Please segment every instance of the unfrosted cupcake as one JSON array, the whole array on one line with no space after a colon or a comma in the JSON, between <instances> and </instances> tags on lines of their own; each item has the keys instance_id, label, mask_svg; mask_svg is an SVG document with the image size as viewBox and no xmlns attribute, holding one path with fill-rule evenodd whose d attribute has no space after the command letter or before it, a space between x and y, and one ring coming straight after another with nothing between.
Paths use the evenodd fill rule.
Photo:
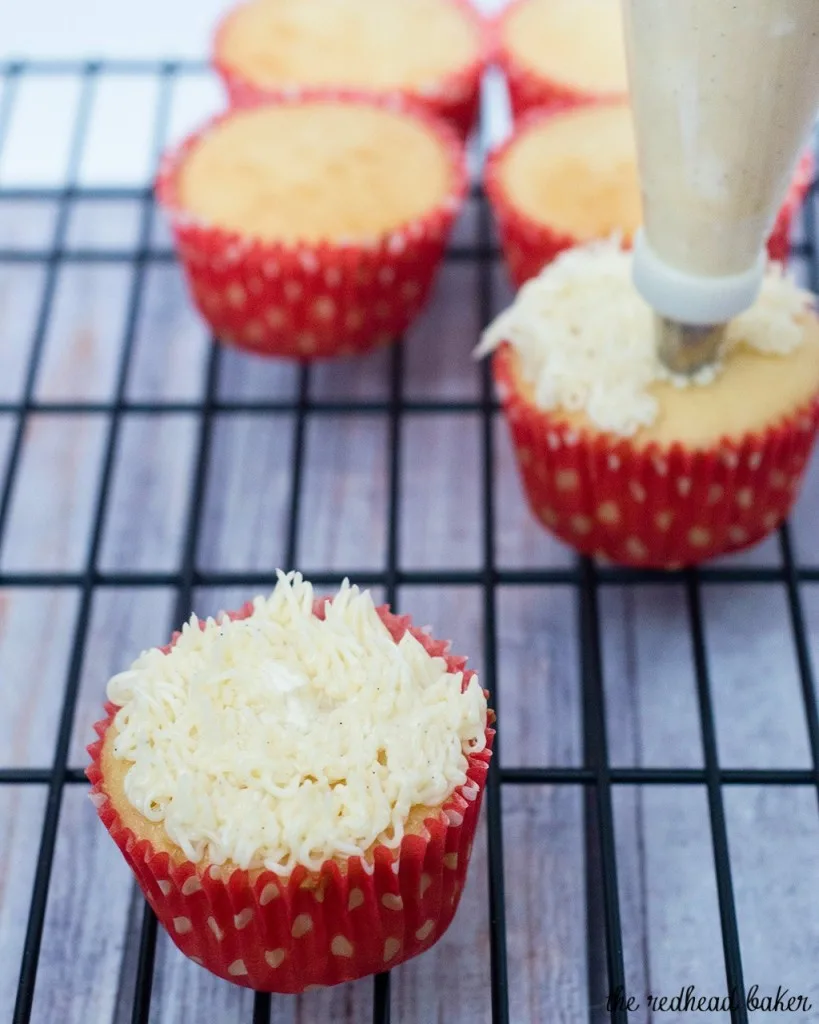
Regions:
<instances>
[{"instance_id":1,"label":"unfrosted cupcake","mask_svg":"<svg viewBox=\"0 0 819 1024\"><path fill-rule=\"evenodd\" d=\"M462 147L446 126L422 114L368 99L322 95L235 110L210 122L165 159L158 178L158 197L169 213L178 251L195 303L219 339L261 353L305 359L362 352L397 338L423 308L466 186Z\"/></svg>"},{"instance_id":2,"label":"unfrosted cupcake","mask_svg":"<svg viewBox=\"0 0 819 1024\"><path fill-rule=\"evenodd\" d=\"M620 0L516 0L499 18L496 28L496 47L500 64L507 77L514 115L518 116L534 108L558 108L596 101L625 97L628 91L627 70Z\"/></svg>"},{"instance_id":3,"label":"unfrosted cupcake","mask_svg":"<svg viewBox=\"0 0 819 1024\"><path fill-rule=\"evenodd\" d=\"M205 622L192 618L167 648L149 650L108 684L107 718L99 723L88 774L98 814L124 855L157 917L183 954L223 978L260 991L299 993L311 985L331 985L390 968L430 947L450 924L462 892L490 756L493 718L474 672L464 671L465 659L447 654L448 646L373 604L370 594L344 584L333 600L315 600L311 586L295 573L282 575L270 598L257 598L235 615Z\"/></svg>"},{"instance_id":4,"label":"unfrosted cupcake","mask_svg":"<svg viewBox=\"0 0 819 1024\"><path fill-rule=\"evenodd\" d=\"M486 188L496 218L507 268L516 287L537 274L559 251L617 234L629 246L643 218L632 115L627 101L583 106L557 112L535 112L524 118L509 140L490 157L485 174ZM812 158L805 155L769 241L769 254L773 260L783 261L788 257L791 222L805 195L811 179Z\"/></svg>"},{"instance_id":5,"label":"unfrosted cupcake","mask_svg":"<svg viewBox=\"0 0 819 1024\"><path fill-rule=\"evenodd\" d=\"M486 331L480 353L494 351L494 371L531 510L547 528L582 552L637 566L677 568L756 543L782 523L797 497L819 423L819 323L812 309L812 297L796 288L772 266L757 304L730 324L720 366L692 382L668 379L655 354L652 313L632 287L629 254L612 244L602 243L566 252L521 290L514 304Z\"/></svg>"},{"instance_id":6,"label":"unfrosted cupcake","mask_svg":"<svg viewBox=\"0 0 819 1024\"><path fill-rule=\"evenodd\" d=\"M453 123L465 135L476 117L481 76L485 61L485 32L483 22L469 3L452 0L252 0L235 8L220 25L214 44L214 65L224 80L232 103L241 104L260 97L279 98L293 88L344 88L400 96Z\"/></svg>"}]
</instances>

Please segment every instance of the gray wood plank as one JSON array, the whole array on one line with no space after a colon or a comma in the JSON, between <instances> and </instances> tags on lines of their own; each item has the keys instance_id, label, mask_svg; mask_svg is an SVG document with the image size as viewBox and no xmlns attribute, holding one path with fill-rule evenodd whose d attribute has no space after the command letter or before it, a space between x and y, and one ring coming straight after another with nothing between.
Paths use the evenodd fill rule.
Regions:
<instances>
[{"instance_id":1,"label":"gray wood plank","mask_svg":"<svg viewBox=\"0 0 819 1024\"><path fill-rule=\"evenodd\" d=\"M220 398L226 400L293 400L296 396L298 376L298 366L290 361L248 354L229 346L221 348L217 391Z\"/></svg>"},{"instance_id":2,"label":"gray wood plank","mask_svg":"<svg viewBox=\"0 0 819 1024\"><path fill-rule=\"evenodd\" d=\"M137 244L141 207L141 203L131 200L78 200L72 203L68 222L66 248L70 250L80 249L104 251L115 250L133 250Z\"/></svg>"},{"instance_id":3,"label":"gray wood plank","mask_svg":"<svg viewBox=\"0 0 819 1024\"><path fill-rule=\"evenodd\" d=\"M475 266L448 262L440 270L428 306L407 332L403 381L406 398L435 398L466 399L478 397L480 384L478 366L471 360L471 351L477 343L480 325L477 292L478 272Z\"/></svg>"},{"instance_id":4,"label":"gray wood plank","mask_svg":"<svg viewBox=\"0 0 819 1024\"><path fill-rule=\"evenodd\" d=\"M310 1022L329 1021L339 1024L356 1024L368 1021L372 1016L373 980L369 978L331 988L315 990L296 997L273 995L271 1009L271 1024L310 1024Z\"/></svg>"},{"instance_id":5,"label":"gray wood plank","mask_svg":"<svg viewBox=\"0 0 819 1024\"><path fill-rule=\"evenodd\" d=\"M51 200L20 200L20 201L0 203L0 246L16 250L25 250L33 248L48 248L52 242L57 212L57 203Z\"/></svg>"},{"instance_id":6,"label":"gray wood plank","mask_svg":"<svg viewBox=\"0 0 819 1024\"><path fill-rule=\"evenodd\" d=\"M63 265L60 270L36 390L38 399L66 400L73 398L89 400L103 400L110 397L114 385L117 365L122 345L131 273L130 268L116 265L84 263Z\"/></svg>"},{"instance_id":7,"label":"gray wood plank","mask_svg":"<svg viewBox=\"0 0 819 1024\"><path fill-rule=\"evenodd\" d=\"M4 343L0 347L0 400L11 401L19 399L23 389L45 278L44 268L34 265L9 265L3 267L0 277L0 322L3 326Z\"/></svg>"},{"instance_id":8,"label":"gray wood plank","mask_svg":"<svg viewBox=\"0 0 819 1024\"><path fill-rule=\"evenodd\" d=\"M316 363L311 369L310 386L310 397L315 400L341 401L345 399L356 400L387 400L390 391L389 370L391 358L391 346L382 346L373 352L358 357L324 360Z\"/></svg>"},{"instance_id":9,"label":"gray wood plank","mask_svg":"<svg viewBox=\"0 0 819 1024\"><path fill-rule=\"evenodd\" d=\"M476 568L481 562L480 483L480 421L475 415L407 415L403 421L401 462L400 560L403 568Z\"/></svg>"},{"instance_id":10,"label":"gray wood plank","mask_svg":"<svg viewBox=\"0 0 819 1024\"><path fill-rule=\"evenodd\" d=\"M108 503L106 525L100 557L101 569L172 570L179 564L187 521L198 422L192 415L161 415L127 414L121 420L114 472Z\"/></svg>"},{"instance_id":11,"label":"gray wood plank","mask_svg":"<svg viewBox=\"0 0 819 1024\"><path fill-rule=\"evenodd\" d=\"M2 786L0 790L0 822L4 823L0 831L0 906L0 1020L11 1021L15 1000L27 920L46 793L44 787L24 786Z\"/></svg>"},{"instance_id":12,"label":"gray wood plank","mask_svg":"<svg viewBox=\"0 0 819 1024\"><path fill-rule=\"evenodd\" d=\"M63 797L53 874L48 899L42 945L31 1020L37 1024L110 1024L114 1014L132 884L130 871L116 846L99 823L85 787L69 787Z\"/></svg>"},{"instance_id":13,"label":"gray wood plank","mask_svg":"<svg viewBox=\"0 0 819 1024\"><path fill-rule=\"evenodd\" d=\"M153 588L99 588L94 594L90 624L84 648L84 656L68 763L73 767L84 768L89 761L85 747L96 739L92 727L103 715L103 704L106 699L105 688L110 677L126 668L146 648L161 645L168 641L172 632L171 615L174 594L167 589Z\"/></svg>"},{"instance_id":14,"label":"gray wood plank","mask_svg":"<svg viewBox=\"0 0 819 1024\"><path fill-rule=\"evenodd\" d=\"M298 565L309 575L309 569L353 569L380 568L384 565L387 525L387 418L378 414L359 417L343 416L319 416L309 419L305 435L305 459L303 489L300 503Z\"/></svg>"},{"instance_id":15,"label":"gray wood plank","mask_svg":"<svg viewBox=\"0 0 819 1024\"><path fill-rule=\"evenodd\" d=\"M253 993L246 989L224 982L197 965L180 953L165 932L161 928L158 939L150 1019L153 1024L198 1024L202 1022L229 1022L249 1021L252 1015Z\"/></svg>"},{"instance_id":16,"label":"gray wood plank","mask_svg":"<svg viewBox=\"0 0 819 1024\"><path fill-rule=\"evenodd\" d=\"M228 570L275 569L281 565L285 552L287 519L289 515L292 470L293 418L284 414L274 416L231 414L217 416L215 422L200 540L199 563L203 568Z\"/></svg>"},{"instance_id":17,"label":"gray wood plank","mask_svg":"<svg viewBox=\"0 0 819 1024\"><path fill-rule=\"evenodd\" d=\"M641 1007L633 1017L634 1021L672 1020L682 1024L689 1020L705 1023L728 1020L729 1013L685 1011L680 1013L668 1010L652 1014L646 995L672 997L691 984L699 995L726 996L717 896L705 789L660 787L616 788L614 799L621 902L624 909L625 954L631 990Z\"/></svg>"},{"instance_id":18,"label":"gray wood plank","mask_svg":"<svg viewBox=\"0 0 819 1024\"><path fill-rule=\"evenodd\" d=\"M479 222L479 203L474 199L468 198L464 203L460 214L457 219L452 232L451 241L451 246L471 246L477 243Z\"/></svg>"},{"instance_id":19,"label":"gray wood plank","mask_svg":"<svg viewBox=\"0 0 819 1024\"><path fill-rule=\"evenodd\" d=\"M811 1004L810 1011L755 1014L770 1020L816 1022L819 1018L819 987L815 967L819 953L819 890L816 885L817 847L819 843L819 820L816 791L810 788L738 787L728 790L725 799L741 947L747 988L757 983L761 995L775 995L779 985L790 990L790 995L806 994Z\"/></svg>"},{"instance_id":20,"label":"gray wood plank","mask_svg":"<svg viewBox=\"0 0 819 1024\"><path fill-rule=\"evenodd\" d=\"M613 792L617 865L627 991L640 1005L630 1017L638 1024L656 1019L646 1000L648 993L672 996L684 985L695 984L702 993L715 994L725 991L709 822L703 789L617 785ZM608 739L612 763L631 766L694 767L703 763L686 605L681 589L669 587L607 588L601 590L600 601ZM664 1013L662 1019L709 1021L723 1019L717 1014L700 1015Z\"/></svg>"},{"instance_id":21,"label":"gray wood plank","mask_svg":"<svg viewBox=\"0 0 819 1024\"><path fill-rule=\"evenodd\" d=\"M691 642L684 594L681 588L666 586L628 588L606 587L601 590L602 642L610 761L615 765L672 768L697 767L702 764L701 730L696 694Z\"/></svg>"},{"instance_id":22,"label":"gray wood plank","mask_svg":"<svg viewBox=\"0 0 819 1024\"><path fill-rule=\"evenodd\" d=\"M578 765L582 759L582 730L575 614L572 591L566 588L510 587L498 591L498 684L500 691L500 722L503 763L508 766L555 766Z\"/></svg>"},{"instance_id":23,"label":"gray wood plank","mask_svg":"<svg viewBox=\"0 0 819 1024\"><path fill-rule=\"evenodd\" d=\"M209 338L207 329L188 302L181 270L175 264L151 264L146 271L126 392L130 399L143 401L174 400L181 401L198 399L203 392L205 371L209 350Z\"/></svg>"},{"instance_id":24,"label":"gray wood plank","mask_svg":"<svg viewBox=\"0 0 819 1024\"><path fill-rule=\"evenodd\" d=\"M102 415L66 416L39 414L28 417L20 466L10 508L0 563L4 569L22 571L79 570L85 561L97 491L106 420Z\"/></svg>"},{"instance_id":25,"label":"gray wood plank","mask_svg":"<svg viewBox=\"0 0 819 1024\"><path fill-rule=\"evenodd\" d=\"M66 679L67 665L72 642L78 601L76 591L65 588L59 590L7 588L0 591L0 757L0 765L48 767L52 764L56 733Z\"/></svg>"},{"instance_id":26,"label":"gray wood plank","mask_svg":"<svg viewBox=\"0 0 819 1024\"><path fill-rule=\"evenodd\" d=\"M510 984L510 1018L516 1023L547 1021L571 1024L588 1017L582 792L576 787L504 787L503 815Z\"/></svg>"},{"instance_id":27,"label":"gray wood plank","mask_svg":"<svg viewBox=\"0 0 819 1024\"><path fill-rule=\"evenodd\" d=\"M810 764L804 708L800 693L793 638L787 612L784 589L776 586L714 587L704 589L704 606L720 762L725 767L806 767Z\"/></svg>"}]
</instances>

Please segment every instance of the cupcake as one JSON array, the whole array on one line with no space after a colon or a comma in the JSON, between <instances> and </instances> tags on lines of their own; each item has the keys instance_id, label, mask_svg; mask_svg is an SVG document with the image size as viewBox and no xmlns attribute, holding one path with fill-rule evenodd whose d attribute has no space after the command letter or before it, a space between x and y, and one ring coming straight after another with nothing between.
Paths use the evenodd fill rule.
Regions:
<instances>
[{"instance_id":1,"label":"cupcake","mask_svg":"<svg viewBox=\"0 0 819 1024\"><path fill-rule=\"evenodd\" d=\"M280 98L294 88L343 88L402 97L449 121L465 136L474 122L478 105L480 80L485 60L485 34L482 20L466 0L280 0L251 0L228 13L215 37L213 63L225 83L232 104L241 104L260 97Z\"/></svg>"},{"instance_id":2,"label":"cupcake","mask_svg":"<svg viewBox=\"0 0 819 1024\"><path fill-rule=\"evenodd\" d=\"M216 118L164 159L158 178L157 196L168 212L177 248L194 302L220 340L260 353L305 359L359 353L393 340L407 328L426 300L466 186L462 149L447 127L422 114L367 99L336 96L302 96L280 104L251 106Z\"/></svg>"},{"instance_id":3,"label":"cupcake","mask_svg":"<svg viewBox=\"0 0 819 1024\"><path fill-rule=\"evenodd\" d=\"M462 891L490 758L493 717L474 673L442 643L372 602L371 595L345 583L333 599L314 600L313 589L298 573L281 574L272 596L257 598L235 614L202 622L193 617L165 648L149 650L108 683L107 716L95 727L100 739L89 748L92 797L103 823L122 852L156 915L182 953L222 978L259 991L298 993L313 985L333 985L390 968L434 945L452 920Z\"/></svg>"},{"instance_id":4,"label":"cupcake","mask_svg":"<svg viewBox=\"0 0 819 1024\"><path fill-rule=\"evenodd\" d=\"M499 63L507 78L513 113L518 116L534 108L556 109L606 99L624 98L628 91L627 69L620 0L518 0L503 12L496 25L496 47Z\"/></svg>"},{"instance_id":5,"label":"cupcake","mask_svg":"<svg viewBox=\"0 0 819 1024\"><path fill-rule=\"evenodd\" d=\"M526 495L533 513L551 532L583 553L634 566L675 569L756 543L784 522L797 496L819 423L819 321L812 310L812 297L798 289L772 265L755 306L729 324L720 363L688 381L668 377L655 354L652 313L631 285L631 256L610 242L567 251L522 289L513 304L486 331L479 354L494 352L494 375L511 432Z\"/></svg>"},{"instance_id":6,"label":"cupcake","mask_svg":"<svg viewBox=\"0 0 819 1024\"><path fill-rule=\"evenodd\" d=\"M562 250L617 234L629 246L643 217L632 116L627 100L550 113L536 112L524 118L510 139L489 158L486 173L486 189L498 224L503 252L510 276L517 287L536 274ZM800 164L788 197L781 210L769 242L770 258L780 261L788 259L791 221L804 199L811 180L812 160L808 153Z\"/></svg>"}]
</instances>

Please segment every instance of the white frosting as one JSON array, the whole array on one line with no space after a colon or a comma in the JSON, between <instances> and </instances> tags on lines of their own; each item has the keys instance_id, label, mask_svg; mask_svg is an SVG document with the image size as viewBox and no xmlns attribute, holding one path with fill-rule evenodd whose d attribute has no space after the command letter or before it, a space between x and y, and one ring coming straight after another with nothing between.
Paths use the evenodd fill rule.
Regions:
<instances>
[{"instance_id":1,"label":"white frosting","mask_svg":"<svg viewBox=\"0 0 819 1024\"><path fill-rule=\"evenodd\" d=\"M512 305L487 328L475 355L484 356L506 341L518 349L523 377L533 386L536 405L545 410L583 411L600 430L631 437L642 427L653 425L659 412L657 400L648 389L657 380L670 380L678 386L706 386L722 368L710 367L693 379L671 377L656 355L653 312L632 286L631 253L622 250L616 239L567 250L521 289ZM742 344L764 353L785 355L799 346L805 333L799 319L811 305L813 297L786 278L778 265L770 266L759 298L753 307L730 322L726 330L725 351Z\"/></svg>"},{"instance_id":2,"label":"white frosting","mask_svg":"<svg viewBox=\"0 0 819 1024\"><path fill-rule=\"evenodd\" d=\"M466 781L467 753L483 750L488 707L476 675L462 694L463 673L448 673L444 658L430 656L408 631L397 644L378 616L370 594L345 582L320 620L313 614L314 588L297 573L281 574L271 597L256 597L251 617L238 621L208 619L203 628L194 615L169 653L152 648L108 683L108 697L121 708L115 716L114 756L132 762L125 776L125 793L132 805L150 821L163 822L166 832L191 861L232 862L243 868L263 866L285 876L299 863L314 870L331 857L363 854L376 840L392 848L400 845L408 812L415 805L438 806Z\"/></svg>"}]
</instances>

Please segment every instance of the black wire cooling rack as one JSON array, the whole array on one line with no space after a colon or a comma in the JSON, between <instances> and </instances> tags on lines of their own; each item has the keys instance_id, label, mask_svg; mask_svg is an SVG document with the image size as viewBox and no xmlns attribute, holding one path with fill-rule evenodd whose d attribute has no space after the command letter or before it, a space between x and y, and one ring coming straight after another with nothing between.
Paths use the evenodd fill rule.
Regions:
<instances>
[{"instance_id":1,"label":"black wire cooling rack","mask_svg":"<svg viewBox=\"0 0 819 1024\"><path fill-rule=\"evenodd\" d=\"M109 587L170 587L175 591L174 625L189 616L195 587L238 586L252 592L276 582L272 572L221 572L201 570L196 560L216 413L290 413L295 420L285 564L294 565L302 488L305 428L311 416L379 412L388 416L388 529L385 564L379 571L311 572L315 583L335 587L345 574L361 584L381 587L393 605L399 585L461 586L481 593L485 678L501 727L486 792L492 1021L499 1024L510 1022L501 805L503 784L583 787L584 794L589 1003L593 1020L600 1019L601 995L626 984L613 818L613 791L617 786L695 785L707 792L727 991L745 990L723 796L724 786L819 786L819 717L800 589L802 582L819 582L819 568L798 566L787 525L779 534L780 567L719 566L668 574L600 567L586 558L557 569L499 569L496 564L492 426L497 408L487 367L483 368L481 395L474 401L410 400L402 394L403 349L395 345L389 356L390 395L386 401L311 399L309 366L301 366L294 401L220 400L216 385L221 350L211 343L203 399L192 402L130 401L126 390L146 269L152 262L173 260L172 251L152 247L153 200L150 188L102 189L78 185L93 98L102 80L115 76L144 76L160 84L153 128L154 158L163 146L174 85L185 76L204 73L202 64L182 62L12 62L0 64L0 148L9 126L20 82L42 76L73 75L80 84L66 183L58 189L0 187L0 204L39 199L56 202L57 214L51 244L40 250L0 247L0 265L31 263L43 268L45 280L20 399L0 404L13 423L12 440L0 497L0 542L5 538L27 424L33 414L45 412L67 418L89 413L105 413L107 425L90 539L80 572L1 572L0 588L74 588L80 596L51 768L0 768L0 785L41 785L48 792L21 962L13 1021L22 1024L31 1017L62 800L67 786L84 785L83 772L69 767L70 745L94 593ZM599 589L609 585L669 584L684 588L692 645L704 767L668 769L612 766L608 751L601 655ZM784 585L800 680L812 762L810 769L722 769L718 763L714 708L704 636L701 583ZM530 768L503 767L503 679L498 678L496 588L511 584L564 586L574 593L578 611L584 759L581 766ZM482 565L474 571L407 571L399 568L399 461L404 413L423 414L473 413L481 418L481 493ZM112 486L115 454L124 413L193 413L197 421L196 457L181 564L176 572L104 572L100 566L101 538ZM112 402L41 401L34 395L62 264L111 261L131 269L127 313ZM99 253L67 246L67 228L73 205L84 200L132 200L141 206L136 248ZM477 305L481 325L491 318L495 249L487 204L476 186L479 226L477 245L452 247L447 258L477 267ZM157 934L157 922L146 905L143 916L131 1020L138 1024L149 1020ZM814 182L805 214L806 238L794 251L814 292L819 291L819 263L815 249ZM390 1020L390 977L386 974L374 979L372 1021L385 1024ZM255 995L252 1014L253 1024L268 1024L271 997ZM732 1022L747 1024L748 1012L741 1003L731 1010ZM615 1005L609 1012L613 1022L627 1021L627 1010Z\"/></svg>"}]
</instances>

